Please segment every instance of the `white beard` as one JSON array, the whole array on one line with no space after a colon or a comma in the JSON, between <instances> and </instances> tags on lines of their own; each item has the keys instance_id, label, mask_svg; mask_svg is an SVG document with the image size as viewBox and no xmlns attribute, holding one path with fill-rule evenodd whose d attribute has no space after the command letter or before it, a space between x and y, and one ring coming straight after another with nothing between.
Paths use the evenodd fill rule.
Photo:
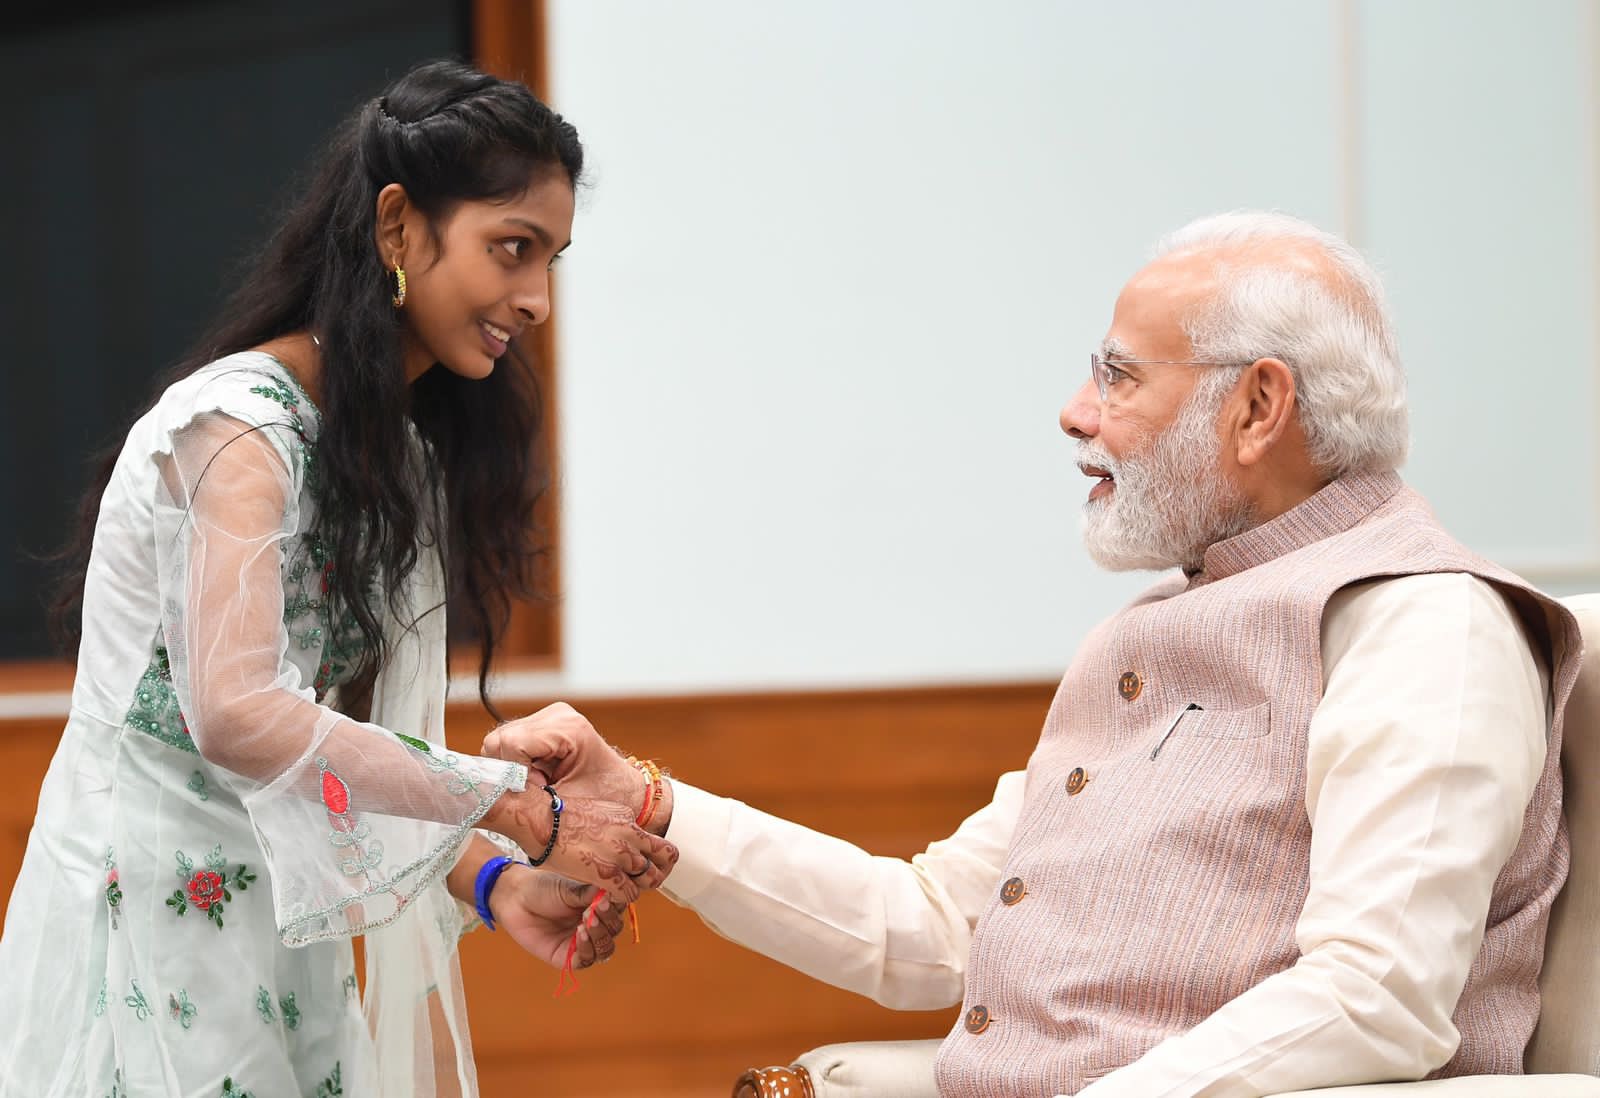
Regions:
<instances>
[{"instance_id":1,"label":"white beard","mask_svg":"<svg viewBox=\"0 0 1600 1098\"><path fill-rule=\"evenodd\" d=\"M1248 499L1222 474L1216 424L1222 393L1212 394L1201 385L1182 407L1171 426L1121 461L1114 460L1097 440L1083 440L1078 443L1077 463L1111 471L1116 486L1109 499L1089 500L1083 508L1082 529L1087 551L1100 566L1112 571L1161 570L1177 566L1192 572L1200 569L1206 549L1255 525Z\"/></svg>"}]
</instances>

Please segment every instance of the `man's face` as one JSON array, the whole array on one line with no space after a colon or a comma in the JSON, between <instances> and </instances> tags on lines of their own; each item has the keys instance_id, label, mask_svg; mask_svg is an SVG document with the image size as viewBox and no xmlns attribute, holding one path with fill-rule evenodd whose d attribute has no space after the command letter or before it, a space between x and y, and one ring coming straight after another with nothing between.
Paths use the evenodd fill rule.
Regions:
<instances>
[{"instance_id":1,"label":"man's face","mask_svg":"<svg viewBox=\"0 0 1600 1098\"><path fill-rule=\"evenodd\" d=\"M1111 570L1197 568L1207 546L1249 528L1249 504L1223 471L1218 415L1234 374L1211 367L1183 365L1196 357L1179 320L1216 288L1207 264L1197 256L1164 257L1142 270L1124 287L1100 352L1108 364L1106 400L1091 379L1062 410L1061 426L1079 442L1077 460L1086 475L1097 478L1083 509L1086 547L1097 562Z\"/></svg>"}]
</instances>

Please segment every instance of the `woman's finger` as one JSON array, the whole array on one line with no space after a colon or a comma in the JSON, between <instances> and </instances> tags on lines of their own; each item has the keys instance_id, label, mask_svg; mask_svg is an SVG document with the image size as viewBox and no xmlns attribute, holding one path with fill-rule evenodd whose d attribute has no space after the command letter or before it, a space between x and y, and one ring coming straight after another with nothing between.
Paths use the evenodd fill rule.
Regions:
<instances>
[{"instance_id":1,"label":"woman's finger","mask_svg":"<svg viewBox=\"0 0 1600 1098\"><path fill-rule=\"evenodd\" d=\"M575 967L582 968L592 965L597 958L596 950L592 937L586 928L582 925L574 932L578 943L575 955Z\"/></svg>"},{"instance_id":2,"label":"woman's finger","mask_svg":"<svg viewBox=\"0 0 1600 1098\"><path fill-rule=\"evenodd\" d=\"M596 908L595 915L597 924L605 929L610 936L620 935L623 926L625 909L611 903L609 896Z\"/></svg>"}]
</instances>

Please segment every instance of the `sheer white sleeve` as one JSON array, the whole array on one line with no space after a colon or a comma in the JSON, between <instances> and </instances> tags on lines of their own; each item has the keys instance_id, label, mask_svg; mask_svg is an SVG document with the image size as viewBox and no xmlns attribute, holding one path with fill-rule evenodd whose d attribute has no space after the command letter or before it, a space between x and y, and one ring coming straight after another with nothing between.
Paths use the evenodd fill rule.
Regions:
<instances>
[{"instance_id":1,"label":"sheer white sleeve","mask_svg":"<svg viewBox=\"0 0 1600 1098\"><path fill-rule=\"evenodd\" d=\"M363 932L391 921L450 868L473 826L502 793L525 782L524 768L443 749L442 702L445 669L437 560L428 550L407 593L411 619L390 630L391 651L375 690L373 716L391 727L357 722L321 704L289 653L291 644L307 649L332 642L320 628L286 626L303 607L285 597L285 557L314 543L300 490L311 458L295 426L244 411L237 415L204 409L170 433L170 451L153 455L160 474L154 509L164 631L172 678L189 736L246 807L271 874L279 932L288 944ZM327 593L313 574L312 598Z\"/></svg>"}]
</instances>

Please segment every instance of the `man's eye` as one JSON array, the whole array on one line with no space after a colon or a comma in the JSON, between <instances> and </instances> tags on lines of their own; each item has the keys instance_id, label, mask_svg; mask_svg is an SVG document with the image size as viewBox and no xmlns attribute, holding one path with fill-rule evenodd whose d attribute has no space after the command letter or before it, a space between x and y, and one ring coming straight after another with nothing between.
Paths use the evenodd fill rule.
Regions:
<instances>
[{"instance_id":1,"label":"man's eye","mask_svg":"<svg viewBox=\"0 0 1600 1098\"><path fill-rule=\"evenodd\" d=\"M1109 384L1114 384L1126 379L1131 376L1114 364L1107 362L1105 366L1106 377Z\"/></svg>"}]
</instances>

